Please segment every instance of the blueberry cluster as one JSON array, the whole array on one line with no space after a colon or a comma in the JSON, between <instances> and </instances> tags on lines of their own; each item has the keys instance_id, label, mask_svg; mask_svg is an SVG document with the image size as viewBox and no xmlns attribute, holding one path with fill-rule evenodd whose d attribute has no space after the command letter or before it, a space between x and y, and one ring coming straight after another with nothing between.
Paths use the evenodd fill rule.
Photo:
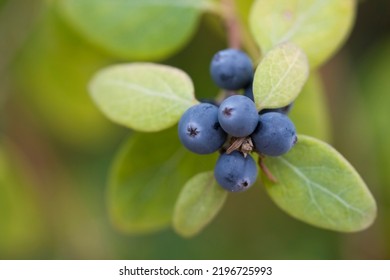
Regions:
<instances>
[{"instance_id":1,"label":"blueberry cluster","mask_svg":"<svg viewBox=\"0 0 390 280\"><path fill-rule=\"evenodd\" d=\"M239 192L248 189L256 180L258 173L256 163L250 154L253 150L263 156L279 156L289 151L296 142L297 138L294 125L288 117L287 114L291 108L292 104L282 108L272 109L264 109L258 113L253 98L252 86L253 78L253 68L251 60L244 52L234 49L226 49L215 54L211 62L210 71L212 79L220 88L231 91L243 90L243 95L239 94L232 95L223 100L219 106L209 103L200 103L190 108L184 113L179 122L178 129L179 138L183 145L192 152L200 154L208 154L220 151L220 155L215 167L214 175L218 183L225 189L232 192Z\"/></svg>"}]
</instances>

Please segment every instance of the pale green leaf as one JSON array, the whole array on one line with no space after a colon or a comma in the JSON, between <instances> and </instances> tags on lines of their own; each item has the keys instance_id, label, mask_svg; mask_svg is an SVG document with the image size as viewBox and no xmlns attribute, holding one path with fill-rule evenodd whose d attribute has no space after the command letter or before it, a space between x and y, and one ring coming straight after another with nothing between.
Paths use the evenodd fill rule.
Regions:
<instances>
[{"instance_id":1,"label":"pale green leaf","mask_svg":"<svg viewBox=\"0 0 390 280\"><path fill-rule=\"evenodd\" d=\"M308 57L311 67L317 67L328 59L342 44L350 32L355 16L356 0L257 0L254 4L250 16L250 25L253 36L263 51L266 52L282 42L291 41L301 47Z\"/></svg>"},{"instance_id":2,"label":"pale green leaf","mask_svg":"<svg viewBox=\"0 0 390 280\"><path fill-rule=\"evenodd\" d=\"M70 24L90 41L117 56L133 60L152 60L165 58L179 49L190 40L196 28L203 10L210 9L210 0L193 1L189 0L87 0L61 0L59 6L61 12Z\"/></svg>"},{"instance_id":3,"label":"pale green leaf","mask_svg":"<svg viewBox=\"0 0 390 280\"><path fill-rule=\"evenodd\" d=\"M300 49L291 43L287 42L277 46L268 52L258 66L255 73L253 87L254 98L256 105L259 110L266 108L279 108L287 105L293 101L298 96L308 77L309 73L309 69L306 56Z\"/></svg>"},{"instance_id":4,"label":"pale green leaf","mask_svg":"<svg viewBox=\"0 0 390 280\"><path fill-rule=\"evenodd\" d=\"M117 123L136 130L148 132L157 131L167 128L175 124L186 110L197 102L194 96L194 89L191 79L182 71L173 67L149 63L134 63L130 64L122 64L111 66L100 71L95 75L90 84L90 92L93 99L99 108L108 118Z\"/></svg>"},{"instance_id":5,"label":"pale green leaf","mask_svg":"<svg viewBox=\"0 0 390 280\"><path fill-rule=\"evenodd\" d=\"M298 133L312 136L328 142L331 140L330 121L330 117L327 102L320 75L314 71L310 76L307 82L298 97L294 102L292 109L289 115L295 126Z\"/></svg>"},{"instance_id":6,"label":"pale green leaf","mask_svg":"<svg viewBox=\"0 0 390 280\"><path fill-rule=\"evenodd\" d=\"M376 202L362 179L352 166L333 148L320 140L299 134L297 143L289 153L279 157L265 159L265 163L278 182L273 184L263 176L268 193L278 206L293 217L318 227L343 232L353 232L362 230L371 225L376 216Z\"/></svg>"},{"instance_id":7,"label":"pale green leaf","mask_svg":"<svg viewBox=\"0 0 390 280\"><path fill-rule=\"evenodd\" d=\"M216 160L216 155L200 156L189 152L183 147L178 139L177 127L157 133L136 133L121 149L116 157L111 172L108 195L108 204L111 220L118 229L126 233L139 234L157 231L169 225L171 221L174 205L180 190L188 179L198 173L212 169Z\"/></svg>"},{"instance_id":8,"label":"pale green leaf","mask_svg":"<svg viewBox=\"0 0 390 280\"><path fill-rule=\"evenodd\" d=\"M220 187L215 180L213 172L205 172L196 175L186 183L179 196L174 209L173 218L173 227L177 233L185 237L192 237L201 231L217 214L225 202L227 195L227 191Z\"/></svg>"}]
</instances>

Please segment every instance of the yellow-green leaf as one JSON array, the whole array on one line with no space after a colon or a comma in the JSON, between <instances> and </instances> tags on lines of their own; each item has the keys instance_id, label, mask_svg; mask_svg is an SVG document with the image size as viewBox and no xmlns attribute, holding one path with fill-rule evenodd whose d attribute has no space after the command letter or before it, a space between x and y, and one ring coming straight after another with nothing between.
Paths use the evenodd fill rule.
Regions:
<instances>
[{"instance_id":1,"label":"yellow-green leaf","mask_svg":"<svg viewBox=\"0 0 390 280\"><path fill-rule=\"evenodd\" d=\"M266 52L275 46L286 41L291 41L300 46L307 55L312 68L319 66L329 58L342 44L350 32L354 20L356 0L257 0L254 4L250 16L250 25L253 36L263 51Z\"/></svg>"},{"instance_id":2,"label":"yellow-green leaf","mask_svg":"<svg viewBox=\"0 0 390 280\"><path fill-rule=\"evenodd\" d=\"M362 230L371 225L376 216L376 202L361 177L345 158L332 147L321 141L311 137L299 135L297 143L290 152L282 156L273 158L266 158L265 162L270 171L277 180L277 183L272 183L263 176L267 191L276 204L287 213L296 218L312 225L327 229L344 232L353 232Z\"/></svg>"},{"instance_id":3,"label":"yellow-green leaf","mask_svg":"<svg viewBox=\"0 0 390 280\"><path fill-rule=\"evenodd\" d=\"M296 98L302 89L309 75L309 69L306 56L305 55L300 48L291 43L287 42L277 46L268 52L258 66L255 73L253 87L254 98L256 105L259 110L266 108L278 108L286 106Z\"/></svg>"},{"instance_id":4,"label":"yellow-green leaf","mask_svg":"<svg viewBox=\"0 0 390 280\"><path fill-rule=\"evenodd\" d=\"M194 96L194 90L192 82L186 73L178 69L168 66L149 63L134 63L130 64L122 64L111 66L100 71L95 75L91 82L89 87L91 95L98 107L108 118L117 123L140 131L150 132L165 129L175 124L186 110L197 102Z\"/></svg>"},{"instance_id":5,"label":"yellow-green leaf","mask_svg":"<svg viewBox=\"0 0 390 280\"><path fill-rule=\"evenodd\" d=\"M197 234L215 217L225 202L227 195L227 191L226 191L218 185L214 178L213 172L205 172L196 175L187 182L179 195L178 199L175 206L173 216L173 227L177 233L185 237L191 237Z\"/></svg>"}]
</instances>

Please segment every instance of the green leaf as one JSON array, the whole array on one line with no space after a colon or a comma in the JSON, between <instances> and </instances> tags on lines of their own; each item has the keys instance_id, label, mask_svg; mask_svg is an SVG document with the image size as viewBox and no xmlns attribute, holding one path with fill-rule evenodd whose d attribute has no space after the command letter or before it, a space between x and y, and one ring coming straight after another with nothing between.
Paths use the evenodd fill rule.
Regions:
<instances>
[{"instance_id":1,"label":"green leaf","mask_svg":"<svg viewBox=\"0 0 390 280\"><path fill-rule=\"evenodd\" d=\"M198 173L212 169L216 160L216 155L199 156L186 151L179 141L177 134L177 127L154 134L137 133L123 146L116 157L111 172L108 195L108 203L111 219L118 229L127 233L140 234L159 230L169 225L171 221L174 205L181 188L189 178Z\"/></svg>"},{"instance_id":2,"label":"green leaf","mask_svg":"<svg viewBox=\"0 0 390 280\"><path fill-rule=\"evenodd\" d=\"M165 129L175 124L186 110L197 102L194 96L194 89L191 79L182 71L173 67L149 63L133 63L131 64L122 64L111 66L100 71L95 75L90 84L90 92L93 99L99 108L108 118L117 123L140 131L151 132Z\"/></svg>"},{"instance_id":3,"label":"green leaf","mask_svg":"<svg viewBox=\"0 0 390 280\"><path fill-rule=\"evenodd\" d=\"M299 94L309 75L309 69L306 56L300 49L291 43L287 42L277 46L268 52L258 66L255 73L253 87L254 98L256 105L259 110L266 108L277 108L285 106L292 102Z\"/></svg>"},{"instance_id":4,"label":"green leaf","mask_svg":"<svg viewBox=\"0 0 390 280\"><path fill-rule=\"evenodd\" d=\"M286 41L291 41L300 46L307 55L312 68L319 66L329 58L342 44L350 32L355 16L355 11L356 1L352 0L257 0L254 4L250 16L250 25L253 36L263 51L267 51L279 44Z\"/></svg>"},{"instance_id":5,"label":"green leaf","mask_svg":"<svg viewBox=\"0 0 390 280\"><path fill-rule=\"evenodd\" d=\"M352 166L333 148L327 144L311 137L300 135L296 146L287 154L279 157L267 158L265 162L270 171L279 182L273 183L264 178L264 182L270 196L278 206L293 217L318 227L343 232L351 232L363 230L372 224L376 216L376 202L362 179Z\"/></svg>"},{"instance_id":6,"label":"green leaf","mask_svg":"<svg viewBox=\"0 0 390 280\"><path fill-rule=\"evenodd\" d=\"M195 1L189 0L117 0L113 1L101 0L61 0L59 8L66 20L78 31L90 41L118 57L134 60L154 60L168 57L187 43L195 31L202 11L210 7L210 0Z\"/></svg>"},{"instance_id":7,"label":"green leaf","mask_svg":"<svg viewBox=\"0 0 390 280\"><path fill-rule=\"evenodd\" d=\"M213 172L205 172L196 175L186 183L179 196L174 209L173 218L173 226L176 232L184 237L192 237L198 233L216 216L223 205L227 197L227 191L220 187L215 180Z\"/></svg>"},{"instance_id":8,"label":"green leaf","mask_svg":"<svg viewBox=\"0 0 390 280\"><path fill-rule=\"evenodd\" d=\"M321 79L320 75L314 71L310 76L307 82L298 97L295 101L292 109L289 115L299 133L309 135L318 138L327 142L331 140L330 121L330 116Z\"/></svg>"}]
</instances>

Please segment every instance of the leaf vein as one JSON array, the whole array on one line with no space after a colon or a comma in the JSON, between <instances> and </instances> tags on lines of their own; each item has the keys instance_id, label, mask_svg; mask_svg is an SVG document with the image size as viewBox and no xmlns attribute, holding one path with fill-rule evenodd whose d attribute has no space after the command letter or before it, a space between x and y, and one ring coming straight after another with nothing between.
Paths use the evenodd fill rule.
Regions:
<instances>
[{"instance_id":1,"label":"leaf vein","mask_svg":"<svg viewBox=\"0 0 390 280\"><path fill-rule=\"evenodd\" d=\"M302 172L285 158L281 157L281 161L295 173L306 182L308 188L310 188L310 185L316 188L320 191L329 196L338 202L343 206L348 209L359 214L359 215L364 216L364 212L348 203L336 194L333 193L320 184L311 180ZM321 212L320 208L319 211Z\"/></svg>"},{"instance_id":2,"label":"leaf vein","mask_svg":"<svg viewBox=\"0 0 390 280\"><path fill-rule=\"evenodd\" d=\"M288 75L296 64L298 60L300 53L298 52L297 51L293 59L293 61L289 65L287 69L283 75L278 81L276 85L272 85L272 87L270 91L265 98L264 97L263 103L266 103L275 91L288 76ZM285 56L285 54L283 51L283 56L285 57L287 64L288 64L288 61L286 57ZM282 95L284 94L279 94Z\"/></svg>"},{"instance_id":3,"label":"leaf vein","mask_svg":"<svg viewBox=\"0 0 390 280\"><path fill-rule=\"evenodd\" d=\"M171 93L157 91L132 83L125 82L118 80L108 80L104 82L106 83L104 84L110 84L114 86L117 86L125 88L129 90L134 90L153 97L158 97L170 100L174 100L184 104L188 104L191 103L190 100L181 97L175 94L169 94ZM163 83L166 87L167 83Z\"/></svg>"}]
</instances>

